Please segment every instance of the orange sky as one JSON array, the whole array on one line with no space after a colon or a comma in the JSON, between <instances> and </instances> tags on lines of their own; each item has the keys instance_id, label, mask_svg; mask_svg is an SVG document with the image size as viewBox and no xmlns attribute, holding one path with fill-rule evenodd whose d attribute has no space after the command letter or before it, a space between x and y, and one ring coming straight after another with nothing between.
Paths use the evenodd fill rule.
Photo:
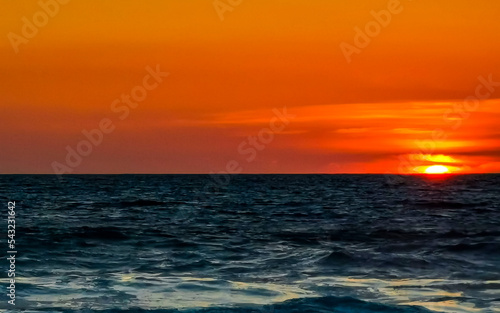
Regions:
<instances>
[{"instance_id":1,"label":"orange sky","mask_svg":"<svg viewBox=\"0 0 500 313\"><path fill-rule=\"evenodd\" d=\"M341 43L355 44L356 26L362 29L375 19L370 11L388 10L390 1L368 0L347 1L333 0L243 0L220 17L211 0L155 0L145 1L119 0L72 0L65 4L57 4L58 8L34 36L13 48L12 34L22 37L25 20L32 21L42 9L37 1L1 1L0 7L0 80L0 173L54 173L53 162L66 165L67 145L74 148L85 138L81 131L95 129L103 118L109 118L115 127L76 167L68 166L72 173L206 173L223 171L231 160L237 161L243 173L406 173L416 167L443 164L459 172L500 172L500 86L481 87L483 98L472 111L462 104L482 84L478 77L500 83L500 2L489 0L464 1L406 0L400 2L401 12L391 15L391 21L348 63L340 47ZM110 108L113 101L142 83L149 66L169 73L124 120ZM257 136L275 116L273 109L282 110L284 106L294 118L249 160L248 136ZM447 137L435 140L436 131Z\"/></svg>"}]
</instances>

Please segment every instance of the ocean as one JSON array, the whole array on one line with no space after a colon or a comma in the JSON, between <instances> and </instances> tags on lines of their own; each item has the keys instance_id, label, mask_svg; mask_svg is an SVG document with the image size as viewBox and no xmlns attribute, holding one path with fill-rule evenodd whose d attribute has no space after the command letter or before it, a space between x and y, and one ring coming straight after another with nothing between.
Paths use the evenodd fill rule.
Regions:
<instances>
[{"instance_id":1,"label":"ocean","mask_svg":"<svg viewBox=\"0 0 500 313\"><path fill-rule=\"evenodd\" d=\"M500 312L500 174L453 176L410 176L391 179L384 175L239 175L231 176L189 175L68 175L60 179L53 175L0 175L0 196L3 202L3 227L1 245L2 291L0 308L26 312L249 312L270 313L295 312ZM8 303L9 268L7 239L8 202L15 202L15 237L16 247L15 306Z\"/></svg>"}]
</instances>

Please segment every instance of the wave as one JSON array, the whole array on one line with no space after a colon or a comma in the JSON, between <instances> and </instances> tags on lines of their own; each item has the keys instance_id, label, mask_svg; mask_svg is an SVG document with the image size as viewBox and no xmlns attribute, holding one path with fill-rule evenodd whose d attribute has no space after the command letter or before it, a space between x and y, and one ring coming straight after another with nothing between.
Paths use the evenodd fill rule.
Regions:
<instances>
[{"instance_id":1,"label":"wave","mask_svg":"<svg viewBox=\"0 0 500 313\"><path fill-rule=\"evenodd\" d=\"M332 252L327 256L321 259L320 263L324 265L339 264L343 264L351 262L353 262L355 259L352 255L342 249L336 249L336 250Z\"/></svg>"},{"instance_id":2,"label":"wave","mask_svg":"<svg viewBox=\"0 0 500 313\"><path fill-rule=\"evenodd\" d=\"M377 303L367 302L357 299L349 297L338 297L328 296L330 297L308 298L296 299L277 304L260 306L225 307L193 309L179 310L175 309L159 310L151 310L135 308L122 310L118 309L94 310L90 309L72 310L62 310L62 312L73 313L88 313L92 312L107 313L174 313L178 312L191 313L425 313L434 312L424 308L413 306L393 306ZM39 311L49 311L43 309Z\"/></svg>"},{"instance_id":3,"label":"wave","mask_svg":"<svg viewBox=\"0 0 500 313\"><path fill-rule=\"evenodd\" d=\"M460 202L456 201L422 200L417 200L412 202L407 200L407 201L401 203L406 203L412 205L432 209L438 208L439 209L458 209L467 208L482 207L491 205L492 203L487 201L475 202Z\"/></svg>"},{"instance_id":4,"label":"wave","mask_svg":"<svg viewBox=\"0 0 500 313\"><path fill-rule=\"evenodd\" d=\"M155 206L164 205L167 203L166 202L150 200L142 199L138 199L140 200L130 201L123 201L119 203L121 206L126 207L134 207L151 206ZM180 204L184 202L176 202L176 204Z\"/></svg>"},{"instance_id":5,"label":"wave","mask_svg":"<svg viewBox=\"0 0 500 313\"><path fill-rule=\"evenodd\" d=\"M77 232L72 234L73 236L85 239L113 240L125 240L129 238L127 235L121 232L120 228L116 227L92 227L82 226Z\"/></svg>"}]
</instances>

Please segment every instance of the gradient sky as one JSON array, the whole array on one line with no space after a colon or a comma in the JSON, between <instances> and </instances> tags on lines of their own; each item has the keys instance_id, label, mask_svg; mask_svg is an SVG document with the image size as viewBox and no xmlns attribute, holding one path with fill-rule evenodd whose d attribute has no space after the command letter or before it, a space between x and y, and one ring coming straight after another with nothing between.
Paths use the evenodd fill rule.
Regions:
<instances>
[{"instance_id":1,"label":"gradient sky","mask_svg":"<svg viewBox=\"0 0 500 313\"><path fill-rule=\"evenodd\" d=\"M393 15L391 20L349 64L340 49L341 42L354 44L355 27L363 28L375 18L369 12L387 9L389 1L369 0L346 1L334 0L244 0L220 18L211 0L157 0L143 1L121 0L73 0L63 5L34 36L19 46L17 54L9 39L11 32L22 36L23 16L30 20L41 9L37 1L4 1L0 3L0 114L0 173L53 173L53 161L65 164L66 146L74 147L84 138L81 131L96 128L102 118L111 118L116 128L73 169L73 173L206 173L223 171L231 160L236 160L244 173L405 173L422 166L444 164L458 172L500 172L500 86L481 90L488 95L471 111L465 113L464 99L475 94L482 78L500 82L500 1L426 0L401 1L402 12ZM142 82L148 66L157 66L170 74L123 120L109 108L112 102ZM296 117L250 160L239 149L240 145L269 125L275 110L285 108ZM434 141L436 132L444 136Z\"/></svg>"}]
</instances>

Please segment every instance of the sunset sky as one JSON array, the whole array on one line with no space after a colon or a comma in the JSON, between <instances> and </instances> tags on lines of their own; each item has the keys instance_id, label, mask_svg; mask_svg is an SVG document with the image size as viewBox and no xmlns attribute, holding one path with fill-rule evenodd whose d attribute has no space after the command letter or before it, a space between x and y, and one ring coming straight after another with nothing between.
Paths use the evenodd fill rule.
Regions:
<instances>
[{"instance_id":1,"label":"sunset sky","mask_svg":"<svg viewBox=\"0 0 500 313\"><path fill-rule=\"evenodd\" d=\"M423 172L429 165L444 165L457 173L500 172L500 1L486 0L402 0L397 7L399 13L390 13L391 1L287 0L221 0L216 8L213 0L74 0L68 1L40 0L52 4L50 17L37 2L5 0L0 2L0 111L0 173L54 173L54 162L66 166L74 173L206 173L223 171L235 160L243 173L400 173ZM103 118L111 120L114 129L75 166L66 164L67 147L74 149L85 137L81 131L96 129ZM168 74L156 80L150 76L147 96L124 116L114 102L144 83L145 77L157 67ZM389 11L391 20L370 38L365 48L356 47L357 30L376 23L373 12ZM285 107L290 120L272 135L266 130ZM265 133L267 141L252 149L247 137ZM38 18L37 33L26 38L26 21L32 22ZM359 50L347 58L340 47L345 43Z\"/></svg>"}]
</instances>

